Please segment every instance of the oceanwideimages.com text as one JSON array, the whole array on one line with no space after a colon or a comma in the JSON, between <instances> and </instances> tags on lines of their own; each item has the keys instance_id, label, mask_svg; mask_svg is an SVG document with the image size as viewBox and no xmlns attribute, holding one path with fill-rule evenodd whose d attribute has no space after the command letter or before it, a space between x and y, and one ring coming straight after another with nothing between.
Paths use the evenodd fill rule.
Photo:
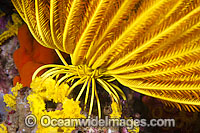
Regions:
<instances>
[{"instance_id":1,"label":"oceanwideimages.com text","mask_svg":"<svg viewBox=\"0 0 200 133\"><path fill-rule=\"evenodd\" d=\"M148 121L145 119L111 119L107 116L105 116L105 119L98 119L98 117L94 118L82 119L58 119L52 118L46 115L44 116L42 116L40 121L42 126L47 127L51 126L54 127L70 127L74 126L79 127L127 127L127 129L132 129L135 127L157 127L155 126L162 127L175 127L175 120L173 119L152 119Z\"/></svg>"}]
</instances>

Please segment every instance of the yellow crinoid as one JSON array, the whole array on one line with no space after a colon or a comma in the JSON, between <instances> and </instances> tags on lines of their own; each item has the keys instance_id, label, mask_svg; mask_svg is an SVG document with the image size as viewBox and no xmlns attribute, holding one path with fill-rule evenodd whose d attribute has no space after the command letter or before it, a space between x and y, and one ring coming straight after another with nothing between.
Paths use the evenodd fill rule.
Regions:
<instances>
[{"instance_id":1,"label":"yellow crinoid","mask_svg":"<svg viewBox=\"0 0 200 133\"><path fill-rule=\"evenodd\" d=\"M83 85L76 99L78 101L86 89L85 104L87 104L88 98L91 90L91 95L89 115L91 115L94 99L96 96L99 113L99 118L101 115L101 108L96 86L97 83L106 90L115 102L119 104L119 93L125 100L126 98L123 92L119 87L112 83L113 80L117 80L123 85L128 87L133 90L159 99L168 105L190 111L199 110L200 100L199 96L200 92L200 32L200 0L11 0L19 13L28 26L32 34L39 43L44 46L56 50L64 65L55 65L51 64L40 67L33 75L33 81L36 77L38 72L43 69L49 68L41 77L44 80L49 77L56 79L56 85L58 86L62 83L74 83L70 87L66 96L70 94L77 85ZM67 53L71 55L72 65L68 65L62 56L59 51Z\"/></svg>"}]
</instances>

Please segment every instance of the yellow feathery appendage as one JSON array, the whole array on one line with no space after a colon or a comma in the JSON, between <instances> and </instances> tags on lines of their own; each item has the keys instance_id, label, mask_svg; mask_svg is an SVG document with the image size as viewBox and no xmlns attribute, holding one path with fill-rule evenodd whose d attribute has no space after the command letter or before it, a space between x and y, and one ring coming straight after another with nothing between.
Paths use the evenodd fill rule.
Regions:
<instances>
[{"instance_id":1,"label":"yellow feathery appendage","mask_svg":"<svg viewBox=\"0 0 200 133\"><path fill-rule=\"evenodd\" d=\"M46 65L38 69L33 76L34 80L39 71L46 68L51 68L42 75L43 80L49 77L57 78L57 86L63 82L73 83L68 92L68 96L73 91L75 87L82 85L81 89L76 99L78 102L84 91L86 91L85 100L85 105L87 104L89 95L91 93L89 116L93 107L93 100L96 99L99 112L101 112L100 101L97 92L96 83L104 88L112 98L114 102L119 103L120 99L119 95L126 99L122 90L110 81L117 80L122 84L136 91L159 99L166 104L171 106L190 111L199 110L200 102L200 70L199 72L200 64L200 0L105 0L52 0L48 1L42 0L12 0L17 10L28 26L35 39L42 45L56 50L64 65ZM68 65L64 60L59 50L67 53L71 55L72 65Z\"/></svg>"},{"instance_id":2,"label":"yellow feathery appendage","mask_svg":"<svg viewBox=\"0 0 200 133\"><path fill-rule=\"evenodd\" d=\"M14 13L13 12L12 17L13 24L9 21L7 25L5 26L9 29L5 31L1 34L0 35L0 45L1 45L7 40L11 37L17 35L18 33L18 26L19 28L22 24L23 23L18 14Z\"/></svg>"}]
</instances>

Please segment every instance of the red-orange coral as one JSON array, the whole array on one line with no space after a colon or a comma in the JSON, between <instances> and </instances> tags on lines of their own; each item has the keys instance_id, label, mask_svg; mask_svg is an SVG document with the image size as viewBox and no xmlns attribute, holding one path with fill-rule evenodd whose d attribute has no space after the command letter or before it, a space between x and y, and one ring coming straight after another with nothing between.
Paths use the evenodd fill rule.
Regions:
<instances>
[{"instance_id":1,"label":"red-orange coral","mask_svg":"<svg viewBox=\"0 0 200 133\"><path fill-rule=\"evenodd\" d=\"M24 25L20 27L18 33L18 37L20 45L20 48L14 52L13 59L14 57L14 61L19 72L19 76L16 76L13 81L14 86L15 85L17 81L18 82L22 83L25 86L30 86L32 75L36 69L45 64L47 64L56 63L58 60L59 59L54 50L44 47L41 45L33 38L26 25Z\"/></svg>"}]
</instances>

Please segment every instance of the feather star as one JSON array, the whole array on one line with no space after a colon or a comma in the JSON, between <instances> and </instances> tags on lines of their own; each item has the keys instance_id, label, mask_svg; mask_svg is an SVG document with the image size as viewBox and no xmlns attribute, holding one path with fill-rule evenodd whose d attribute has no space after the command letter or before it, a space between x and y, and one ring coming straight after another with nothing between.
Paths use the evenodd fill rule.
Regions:
<instances>
[{"instance_id":1,"label":"feather star","mask_svg":"<svg viewBox=\"0 0 200 133\"><path fill-rule=\"evenodd\" d=\"M119 87L112 83L114 79L133 90L143 94L157 98L166 104L171 106L190 111L199 111L200 100L199 96L200 92L200 15L200 0L12 0L15 7L22 18L26 23L35 39L42 45L49 48L55 49L64 65L55 65L51 64L43 66L36 70L32 79L34 80L40 70L47 68L51 68L41 76L44 79L48 77L57 78L57 86L63 82L69 82L74 81L69 90L68 95L79 85L83 85L76 99L78 101L82 94L86 89L85 104L87 104L88 97L91 90L91 96L89 114L90 115L92 111L94 98L96 97L100 117L101 115L101 108L96 86L97 83L106 90L115 102L119 104L120 100L119 95L126 99L125 95ZM70 54L73 65L68 65L60 53L60 51ZM61 77L58 75L65 75Z\"/></svg>"}]
</instances>

